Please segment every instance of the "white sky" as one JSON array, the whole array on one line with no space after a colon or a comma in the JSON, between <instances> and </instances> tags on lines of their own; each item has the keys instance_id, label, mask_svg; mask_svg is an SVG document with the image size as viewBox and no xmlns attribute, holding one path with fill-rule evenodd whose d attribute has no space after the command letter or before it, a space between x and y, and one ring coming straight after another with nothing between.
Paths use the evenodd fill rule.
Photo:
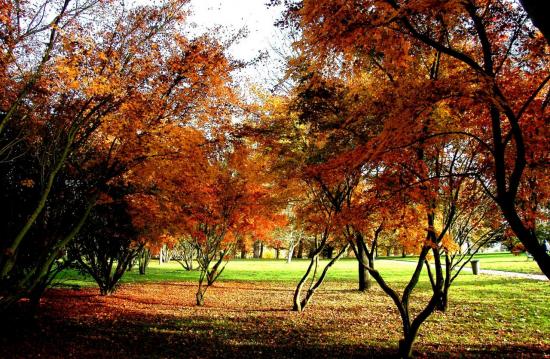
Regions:
<instances>
[{"instance_id":1,"label":"white sky","mask_svg":"<svg viewBox=\"0 0 550 359\"><path fill-rule=\"evenodd\" d=\"M216 27L223 26L222 33L216 34L222 41L231 38L231 34L236 34L241 28L246 28L248 35L229 49L229 54L239 60L249 61L257 57L262 52L269 54L263 61L240 72L237 76L238 81L252 83L268 88L274 84L273 79L281 75L280 59L273 55L272 47L283 47L282 32L273 24L279 18L284 6L269 7L265 4L270 0L190 0L189 7L191 14L187 21L189 36L196 36ZM128 0L132 4L147 4L153 0Z\"/></svg>"},{"instance_id":2,"label":"white sky","mask_svg":"<svg viewBox=\"0 0 550 359\"><path fill-rule=\"evenodd\" d=\"M193 13L188 22L197 24L198 28L211 28L217 25L225 26L236 32L245 26L249 32L248 36L231 49L231 54L240 59L250 59L257 55L259 51L269 50L270 42L277 37L278 31L274 25L274 23L279 16L281 11L281 7L276 8L272 7L268 8L265 4L268 0L190 0L190 7Z\"/></svg>"},{"instance_id":3,"label":"white sky","mask_svg":"<svg viewBox=\"0 0 550 359\"><path fill-rule=\"evenodd\" d=\"M267 0L190 0L190 7L192 14L188 21L189 25L196 26L193 31L200 33L217 26L223 26L231 33L236 33L244 27L248 30L248 35L230 48L228 53L237 59L245 61L255 59L262 51L272 55L271 47L276 46L281 46L281 30L277 29L274 23L280 16L283 7L266 7ZM268 57L258 64L242 72L239 76L243 80L270 87L270 82L277 72L279 67L273 64L273 60ZM223 38L228 34L220 34Z\"/></svg>"}]
</instances>

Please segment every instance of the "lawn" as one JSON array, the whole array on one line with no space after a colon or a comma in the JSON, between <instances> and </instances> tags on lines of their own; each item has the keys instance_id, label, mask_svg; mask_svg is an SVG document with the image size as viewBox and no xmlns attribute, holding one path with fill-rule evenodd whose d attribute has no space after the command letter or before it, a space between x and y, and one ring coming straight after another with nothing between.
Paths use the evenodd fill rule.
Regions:
<instances>
[{"instance_id":1,"label":"lawn","mask_svg":"<svg viewBox=\"0 0 550 359\"><path fill-rule=\"evenodd\" d=\"M254 260L250 259L244 260L236 259L229 262L219 281L273 282L271 281L297 283L307 268L310 260L293 260L289 265L283 260ZM185 271L178 263L173 261L161 265L156 261L151 261L145 275L139 275L137 269L127 272L121 281L125 283L134 283L168 281L198 281L198 271ZM336 281L355 282L357 277L357 261L353 259L344 259L337 262L331 269L326 281ZM376 261L376 266L390 281L395 280L399 281L406 280L412 267L409 263L403 263L399 261L387 260ZM63 287L74 286L96 286L92 278L83 276L70 269L58 276L57 282ZM321 261L322 266L328 261ZM470 274L464 273L465 277Z\"/></svg>"},{"instance_id":2,"label":"lawn","mask_svg":"<svg viewBox=\"0 0 550 359\"><path fill-rule=\"evenodd\" d=\"M509 253L485 253L475 255L473 258L479 260L480 269L484 269L504 271L533 274L543 274L537 264L524 253L517 255ZM380 257L383 258L389 258L401 261L417 261L417 256L408 256L404 258L398 257Z\"/></svg>"},{"instance_id":3,"label":"lawn","mask_svg":"<svg viewBox=\"0 0 550 359\"><path fill-rule=\"evenodd\" d=\"M88 279L74 278L74 273L65 273L64 284L83 286L79 290L64 288L52 289L43 301L41 313L32 326L22 326L20 317L4 327L0 342L0 357L101 357L114 356L153 358L162 357L208 358L227 357L383 357L395 355L400 333L400 321L393 304L378 287L366 293L356 291L356 261L343 260L337 263L305 312L297 313L290 311L294 286L308 263L304 260L287 265L284 261L268 260L236 260L231 262L217 284L206 293L206 307L195 307L194 302L196 272L185 272L175 263L160 266L152 262L146 277L133 272L126 275L120 288L113 296L101 297ZM513 358L520 356L543 357L550 355L550 286L545 282L497 277L464 273L457 280L451 291L450 311L433 315L421 329L415 348L417 355L431 357L449 356L456 357L503 356ZM410 263L391 261L378 261L377 266L391 284L402 287L413 268ZM413 310L418 311L420 301L427 299L429 284L423 276L413 298Z\"/></svg>"}]
</instances>

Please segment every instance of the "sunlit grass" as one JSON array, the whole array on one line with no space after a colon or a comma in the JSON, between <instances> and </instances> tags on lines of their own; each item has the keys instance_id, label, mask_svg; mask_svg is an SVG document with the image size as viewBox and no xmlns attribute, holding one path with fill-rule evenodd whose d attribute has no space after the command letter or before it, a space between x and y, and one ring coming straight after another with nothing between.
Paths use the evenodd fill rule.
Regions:
<instances>
[{"instance_id":1,"label":"sunlit grass","mask_svg":"<svg viewBox=\"0 0 550 359\"><path fill-rule=\"evenodd\" d=\"M236 259L228 262L223 274L219 277L220 281L282 282L298 282L306 270L310 261L306 259L296 259L289 263L284 260L244 260ZM121 283L157 282L168 281L197 281L199 274L198 270L186 271L176 261L160 264L156 261L151 261L145 275L140 275L136 268L125 273ZM407 280L414 269L410 263L390 260L378 260L375 267L390 281L401 282ZM357 271L358 263L354 258L339 260L330 270L327 276L326 281L339 281L352 282L357 280ZM60 274L57 281L64 286L86 286L95 285L91 277L83 276L73 270L68 270ZM320 260L318 270L319 274L329 260Z\"/></svg>"},{"instance_id":2,"label":"sunlit grass","mask_svg":"<svg viewBox=\"0 0 550 359\"><path fill-rule=\"evenodd\" d=\"M524 253L517 255L510 253L487 253L483 254L478 254L473 257L479 261L480 269L497 270L533 274L542 274L539 267L533 259L528 258L526 254ZM413 256L408 256L404 258L400 257L390 257L393 259L400 261L416 262L417 257Z\"/></svg>"}]
</instances>

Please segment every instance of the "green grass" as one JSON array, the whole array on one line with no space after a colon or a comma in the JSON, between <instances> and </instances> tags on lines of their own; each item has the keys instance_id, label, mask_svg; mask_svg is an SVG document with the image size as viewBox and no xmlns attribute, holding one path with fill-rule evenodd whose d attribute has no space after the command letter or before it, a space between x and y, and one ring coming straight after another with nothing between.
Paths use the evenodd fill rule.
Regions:
<instances>
[{"instance_id":1,"label":"green grass","mask_svg":"<svg viewBox=\"0 0 550 359\"><path fill-rule=\"evenodd\" d=\"M219 279L221 281L276 282L297 283L305 272L309 263L308 259L295 259L288 265L285 260L245 260L235 259L230 261ZM129 283L175 281L198 281L199 271L186 271L175 261L161 265L156 261L151 261L145 275L139 275L137 268L126 273L120 283ZM512 270L525 273L538 273L534 270L529 272L526 271L537 264L532 261L527 261L524 255L519 256L503 253L497 254L482 254L475 257L480 260L481 268L485 269ZM401 284L409 280L414 267L410 262L415 262L416 258L411 256L406 258L396 257L390 257L392 260L380 259L376 261L376 267L387 281L391 283ZM326 280L342 282L355 282L357 278L357 261L351 258L339 260L329 271ZM71 286L80 287L95 286L95 281L90 277L82 275L73 270L68 270L58 275L57 282L62 286ZM463 281L476 280L470 272L465 271L459 276ZM318 273L320 273L328 261L321 259ZM423 278L420 285L427 282L427 278Z\"/></svg>"},{"instance_id":2,"label":"green grass","mask_svg":"<svg viewBox=\"0 0 550 359\"><path fill-rule=\"evenodd\" d=\"M514 272L532 274L542 274L537 264L533 260L528 258L524 252L518 255L505 252L507 253L492 253L478 254L473 257L479 261L480 269L496 270ZM418 260L416 256L408 256L404 258L396 256L397 257L379 257L382 259L392 259L400 261L414 262Z\"/></svg>"},{"instance_id":3,"label":"green grass","mask_svg":"<svg viewBox=\"0 0 550 359\"><path fill-rule=\"evenodd\" d=\"M285 260L244 260L236 259L230 261L219 279L221 281L281 282L297 283L305 272L309 263L308 259L294 260L288 265ZM122 283L156 282L169 281L198 281L199 271L185 271L176 261L160 265L157 261L151 261L145 275L139 275L137 268L126 273L122 279ZM326 281L339 281L352 282L357 280L357 260L349 258L338 261L330 270L327 276ZM376 267L387 277L394 281L405 281L414 267L409 264L393 261L382 260L376 262ZM57 282L62 286L93 286L96 284L91 277L84 276L73 270L68 270L58 275ZM319 274L328 261L321 259L318 272Z\"/></svg>"},{"instance_id":4,"label":"green grass","mask_svg":"<svg viewBox=\"0 0 550 359\"><path fill-rule=\"evenodd\" d=\"M494 253L490 254L484 254L476 255L475 258L480 260L480 269L486 269L517 272L521 273L542 274L542 273L536 262L532 259L528 258L525 253L518 255L514 255L510 253Z\"/></svg>"}]
</instances>

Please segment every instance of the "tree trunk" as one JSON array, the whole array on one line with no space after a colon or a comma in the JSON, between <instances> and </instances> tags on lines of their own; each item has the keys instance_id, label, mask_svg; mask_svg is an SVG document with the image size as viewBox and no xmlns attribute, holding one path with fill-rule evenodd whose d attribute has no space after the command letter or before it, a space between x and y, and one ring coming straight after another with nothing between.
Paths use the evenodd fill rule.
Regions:
<instances>
[{"instance_id":1,"label":"tree trunk","mask_svg":"<svg viewBox=\"0 0 550 359\"><path fill-rule=\"evenodd\" d=\"M305 273L299 282L295 290L293 301L293 311L297 311L300 312L303 310L301 296L301 291L303 286L310 274L312 269L317 263L318 255L315 255L312 259L311 257L310 263Z\"/></svg>"},{"instance_id":2,"label":"tree trunk","mask_svg":"<svg viewBox=\"0 0 550 359\"><path fill-rule=\"evenodd\" d=\"M280 248L277 247L276 250L276 259L280 259Z\"/></svg>"},{"instance_id":3,"label":"tree trunk","mask_svg":"<svg viewBox=\"0 0 550 359\"><path fill-rule=\"evenodd\" d=\"M33 317L37 315L40 305L40 301L45 291L46 287L44 286L37 286L30 292L29 297L30 312Z\"/></svg>"},{"instance_id":4,"label":"tree trunk","mask_svg":"<svg viewBox=\"0 0 550 359\"><path fill-rule=\"evenodd\" d=\"M292 242L289 246L288 252L287 255L287 264L289 264L291 263L294 252L295 244L293 243Z\"/></svg>"},{"instance_id":5,"label":"tree trunk","mask_svg":"<svg viewBox=\"0 0 550 359\"><path fill-rule=\"evenodd\" d=\"M296 254L296 258L301 259L303 258L304 244L304 240L299 241L298 250Z\"/></svg>"},{"instance_id":6,"label":"tree trunk","mask_svg":"<svg viewBox=\"0 0 550 359\"><path fill-rule=\"evenodd\" d=\"M262 242L260 242L260 251L259 258L261 259L263 258L264 248L264 243Z\"/></svg>"},{"instance_id":7,"label":"tree trunk","mask_svg":"<svg viewBox=\"0 0 550 359\"><path fill-rule=\"evenodd\" d=\"M101 286L100 287L100 295L103 296L107 296L111 295L114 291L114 285L113 285L109 283Z\"/></svg>"},{"instance_id":8,"label":"tree trunk","mask_svg":"<svg viewBox=\"0 0 550 359\"><path fill-rule=\"evenodd\" d=\"M261 252L260 243L259 241L255 241L253 247L253 258L257 259L260 258L261 258Z\"/></svg>"},{"instance_id":9,"label":"tree trunk","mask_svg":"<svg viewBox=\"0 0 550 359\"><path fill-rule=\"evenodd\" d=\"M500 204L503 213L512 230L520 241L525 247L530 254L531 254L545 276L550 279L550 254L546 252L545 245L539 242L534 231L527 229L518 214L513 205L514 204Z\"/></svg>"},{"instance_id":10,"label":"tree trunk","mask_svg":"<svg viewBox=\"0 0 550 359\"><path fill-rule=\"evenodd\" d=\"M139 273L140 275L144 275L146 274L146 270L148 266L150 260L151 254L150 250L146 248L144 248L140 253L138 260Z\"/></svg>"},{"instance_id":11,"label":"tree trunk","mask_svg":"<svg viewBox=\"0 0 550 359\"><path fill-rule=\"evenodd\" d=\"M163 244L159 252L159 264L168 263L170 259L169 252L168 248L166 244Z\"/></svg>"},{"instance_id":12,"label":"tree trunk","mask_svg":"<svg viewBox=\"0 0 550 359\"><path fill-rule=\"evenodd\" d=\"M334 249L335 248L331 246L327 246L326 249L326 258L328 259L332 259L333 257Z\"/></svg>"},{"instance_id":13,"label":"tree trunk","mask_svg":"<svg viewBox=\"0 0 550 359\"><path fill-rule=\"evenodd\" d=\"M204 304L204 295L206 291L207 288L204 287L204 281L206 274L206 272L204 272L205 269L201 267L201 273L199 279L198 288L196 294L196 305L199 306L203 306Z\"/></svg>"},{"instance_id":14,"label":"tree trunk","mask_svg":"<svg viewBox=\"0 0 550 359\"><path fill-rule=\"evenodd\" d=\"M448 296L450 285L448 286L445 284L441 298L436 307L437 312L438 311L445 312L448 310Z\"/></svg>"},{"instance_id":15,"label":"tree trunk","mask_svg":"<svg viewBox=\"0 0 550 359\"><path fill-rule=\"evenodd\" d=\"M199 287L199 289L196 294L196 305L199 306L203 306L204 304L204 293Z\"/></svg>"},{"instance_id":16,"label":"tree trunk","mask_svg":"<svg viewBox=\"0 0 550 359\"><path fill-rule=\"evenodd\" d=\"M358 281L359 291L366 291L371 288L370 274L366 268L363 263L368 263L368 258L365 252L363 245L359 243L357 244L358 254L360 257L358 261Z\"/></svg>"},{"instance_id":17,"label":"tree trunk","mask_svg":"<svg viewBox=\"0 0 550 359\"><path fill-rule=\"evenodd\" d=\"M540 0L520 0L521 3L524 9L533 23L541 32L545 38L548 44L550 44L550 18L547 7L548 3L544 1Z\"/></svg>"},{"instance_id":18,"label":"tree trunk","mask_svg":"<svg viewBox=\"0 0 550 359\"><path fill-rule=\"evenodd\" d=\"M450 260L448 254L445 257L445 276L440 300L437 302L435 310L437 311L446 312L448 308L448 296L450 287L452 283L452 264ZM435 287L434 291L437 289Z\"/></svg>"}]
</instances>

